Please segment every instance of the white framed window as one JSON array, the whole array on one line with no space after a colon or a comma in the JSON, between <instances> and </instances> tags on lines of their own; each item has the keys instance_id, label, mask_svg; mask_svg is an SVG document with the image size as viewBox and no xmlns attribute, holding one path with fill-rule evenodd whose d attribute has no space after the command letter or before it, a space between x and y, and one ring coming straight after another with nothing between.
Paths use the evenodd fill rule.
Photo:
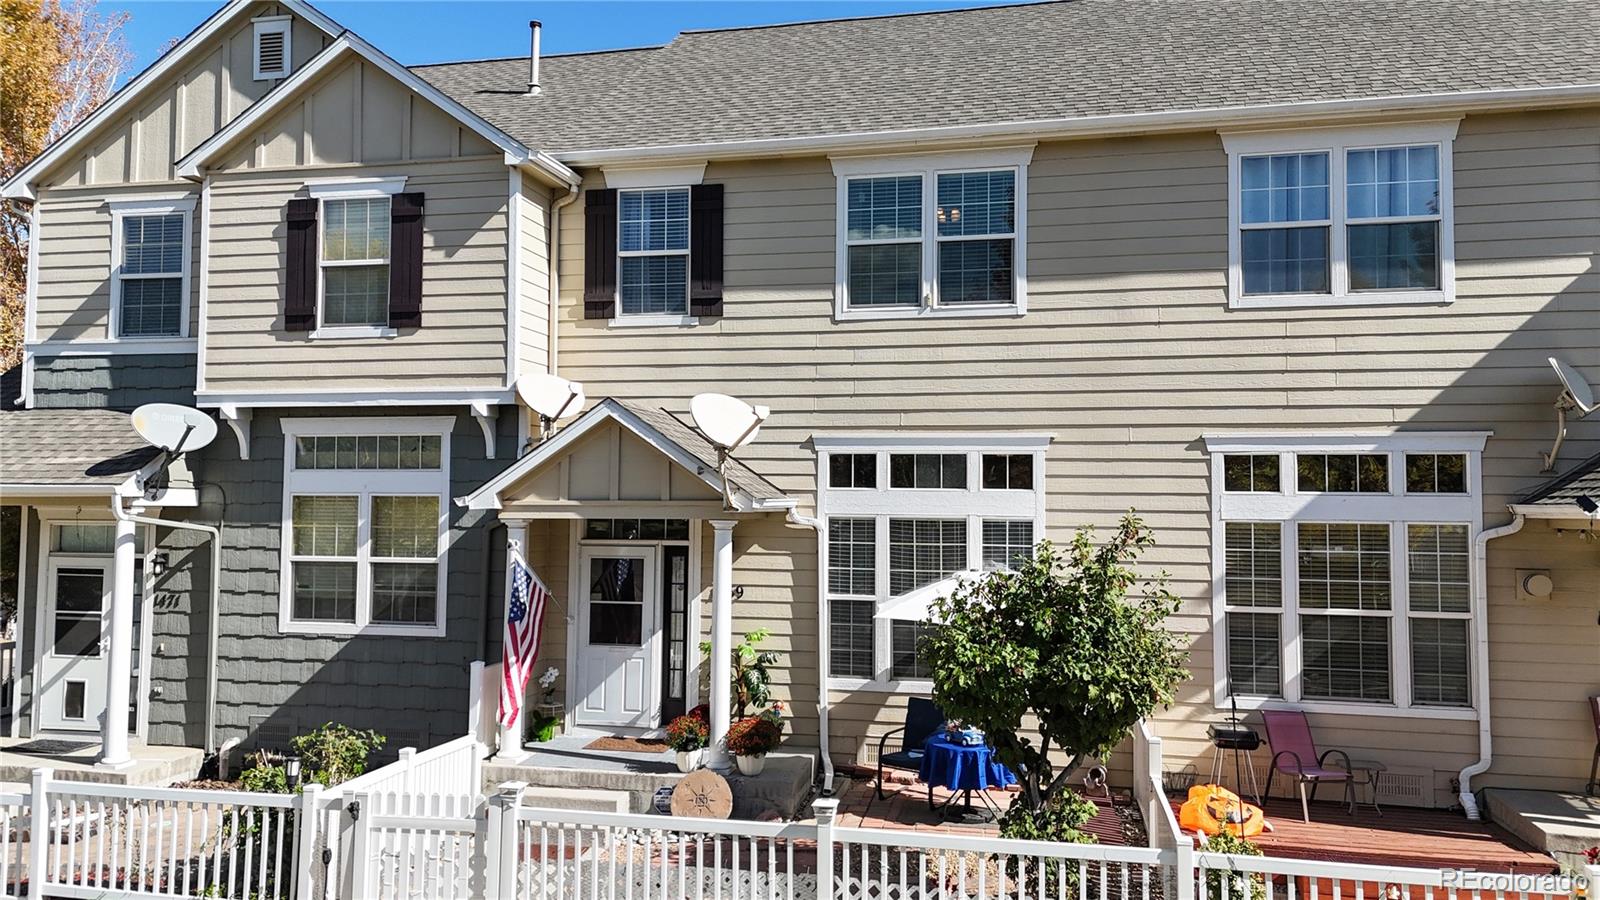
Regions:
<instances>
[{"instance_id":1,"label":"white framed window","mask_svg":"<svg viewBox=\"0 0 1600 900\"><path fill-rule=\"evenodd\" d=\"M925 622L931 598L952 588L955 579L1014 564L1017 556L1029 554L1044 532L1043 466L1049 435L972 435L816 436L819 515L825 523L826 550L822 574L828 608L827 668L830 687L838 690L925 691L930 688L925 662L919 656L920 639L936 626ZM983 462L998 456L1009 487L1003 490L984 489Z\"/></svg>"},{"instance_id":2,"label":"white framed window","mask_svg":"<svg viewBox=\"0 0 1600 900\"><path fill-rule=\"evenodd\" d=\"M1215 696L1219 709L1235 699L1242 708L1292 707L1335 712L1465 718L1474 716L1472 639L1471 590L1471 547L1482 524L1481 455L1487 433L1397 433L1377 436L1317 435L1207 436L1212 469Z\"/></svg>"},{"instance_id":3,"label":"white framed window","mask_svg":"<svg viewBox=\"0 0 1600 900\"><path fill-rule=\"evenodd\" d=\"M883 157L835 157L832 162L837 179L836 320L937 316L1021 315L1026 312L1026 171L1034 148L1030 147Z\"/></svg>"},{"instance_id":4,"label":"white framed window","mask_svg":"<svg viewBox=\"0 0 1600 900\"><path fill-rule=\"evenodd\" d=\"M110 202L113 224L113 265L108 339L115 341L147 341L186 337L189 331L192 219L195 203L193 196L181 195L175 197L119 200Z\"/></svg>"},{"instance_id":5,"label":"white framed window","mask_svg":"<svg viewBox=\"0 0 1600 900\"><path fill-rule=\"evenodd\" d=\"M1448 303L1454 300L1452 146L1459 120L1388 126L1364 126L1273 132L1232 133L1222 135L1229 159L1229 305L1236 308L1423 303Z\"/></svg>"},{"instance_id":6,"label":"white framed window","mask_svg":"<svg viewBox=\"0 0 1600 900\"><path fill-rule=\"evenodd\" d=\"M253 80L257 81L286 78L290 74L292 43L292 17L286 15L256 18L252 20L253 40Z\"/></svg>"},{"instance_id":7,"label":"white framed window","mask_svg":"<svg viewBox=\"0 0 1600 900\"><path fill-rule=\"evenodd\" d=\"M349 635L368 633L441 637L445 632L445 593L449 498L450 417L400 418L288 418L282 421L286 443L281 545L280 630L286 633Z\"/></svg>"},{"instance_id":8,"label":"white framed window","mask_svg":"<svg viewBox=\"0 0 1600 900\"><path fill-rule=\"evenodd\" d=\"M690 191L688 187L651 187L618 190L618 299L616 317L621 320L679 323L688 318L690 226Z\"/></svg>"},{"instance_id":9,"label":"white framed window","mask_svg":"<svg viewBox=\"0 0 1600 900\"><path fill-rule=\"evenodd\" d=\"M398 332L389 326L389 305L392 196L404 189L404 176L308 184L308 194L318 201L318 318L312 339L392 337Z\"/></svg>"}]
</instances>

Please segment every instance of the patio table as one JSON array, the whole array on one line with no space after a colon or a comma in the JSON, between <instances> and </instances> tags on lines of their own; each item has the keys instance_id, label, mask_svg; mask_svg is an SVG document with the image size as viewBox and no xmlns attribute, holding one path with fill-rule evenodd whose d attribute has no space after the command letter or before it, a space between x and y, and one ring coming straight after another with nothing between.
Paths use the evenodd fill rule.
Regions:
<instances>
[{"instance_id":1,"label":"patio table","mask_svg":"<svg viewBox=\"0 0 1600 900\"><path fill-rule=\"evenodd\" d=\"M964 745L950 739L946 732L938 731L926 740L918 778L928 785L930 807L933 803L932 792L935 784L961 794L963 803L957 812L965 818L979 817L985 820L992 817L972 807L971 799L974 791L983 792L993 788L1003 788L1017 783L1017 778L1010 770L993 757L993 751L987 744ZM987 796L980 793L980 797L998 812ZM947 812L955 799L954 794L944 807Z\"/></svg>"}]
</instances>

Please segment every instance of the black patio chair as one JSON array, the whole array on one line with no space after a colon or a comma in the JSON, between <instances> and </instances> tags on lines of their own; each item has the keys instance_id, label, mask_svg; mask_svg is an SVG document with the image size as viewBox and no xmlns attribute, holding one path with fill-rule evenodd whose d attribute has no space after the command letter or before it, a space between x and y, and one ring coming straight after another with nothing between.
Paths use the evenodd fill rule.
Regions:
<instances>
[{"instance_id":1,"label":"black patio chair","mask_svg":"<svg viewBox=\"0 0 1600 900\"><path fill-rule=\"evenodd\" d=\"M946 719L945 715L932 700L919 697L910 697L907 704L905 724L889 731L880 737L878 748L878 761L876 795L878 799L889 799L883 790L885 768L915 771L920 771L924 742L942 727ZM892 753L885 753L889 738L896 733L902 734L901 749Z\"/></svg>"}]
</instances>

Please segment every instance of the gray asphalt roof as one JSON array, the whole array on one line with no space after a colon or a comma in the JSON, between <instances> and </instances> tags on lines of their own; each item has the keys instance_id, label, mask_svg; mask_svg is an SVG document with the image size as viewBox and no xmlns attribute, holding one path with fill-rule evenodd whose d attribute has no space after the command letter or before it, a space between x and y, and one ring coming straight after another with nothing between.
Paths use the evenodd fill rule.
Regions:
<instances>
[{"instance_id":1,"label":"gray asphalt roof","mask_svg":"<svg viewBox=\"0 0 1600 900\"><path fill-rule=\"evenodd\" d=\"M1316 101L1600 83L1600 3L1590 0L1062 0L1026 5L684 33L662 48L548 57L543 62L543 94L526 97L527 58L422 66L413 70L528 145L552 152L819 135Z\"/></svg>"},{"instance_id":2,"label":"gray asphalt roof","mask_svg":"<svg viewBox=\"0 0 1600 900\"><path fill-rule=\"evenodd\" d=\"M715 445L694 428L666 410L611 398L611 402L615 402L644 421L712 471L717 469L717 450ZM734 489L745 493L757 501L783 500L787 496L763 476L738 459L734 458L729 461L728 480Z\"/></svg>"},{"instance_id":3,"label":"gray asphalt roof","mask_svg":"<svg viewBox=\"0 0 1600 900\"><path fill-rule=\"evenodd\" d=\"M132 429L129 413L98 409L40 409L16 411L0 411L0 484L40 484L51 485L118 484L155 457L159 451L147 443Z\"/></svg>"},{"instance_id":4,"label":"gray asphalt roof","mask_svg":"<svg viewBox=\"0 0 1600 900\"><path fill-rule=\"evenodd\" d=\"M1585 496L1600 504L1600 453L1597 453L1548 482L1536 488L1519 501L1519 505L1562 506L1575 505L1579 496Z\"/></svg>"}]
</instances>

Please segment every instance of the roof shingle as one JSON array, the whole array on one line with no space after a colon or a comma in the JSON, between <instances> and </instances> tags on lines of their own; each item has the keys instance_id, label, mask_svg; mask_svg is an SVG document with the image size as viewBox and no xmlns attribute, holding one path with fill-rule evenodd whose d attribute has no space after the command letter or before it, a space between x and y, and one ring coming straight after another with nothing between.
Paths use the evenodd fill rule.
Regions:
<instances>
[{"instance_id":1,"label":"roof shingle","mask_svg":"<svg viewBox=\"0 0 1600 900\"><path fill-rule=\"evenodd\" d=\"M99 409L40 409L20 411L0 411L0 485L51 485L120 484L161 452L146 442L133 430L128 413Z\"/></svg>"}]
</instances>

